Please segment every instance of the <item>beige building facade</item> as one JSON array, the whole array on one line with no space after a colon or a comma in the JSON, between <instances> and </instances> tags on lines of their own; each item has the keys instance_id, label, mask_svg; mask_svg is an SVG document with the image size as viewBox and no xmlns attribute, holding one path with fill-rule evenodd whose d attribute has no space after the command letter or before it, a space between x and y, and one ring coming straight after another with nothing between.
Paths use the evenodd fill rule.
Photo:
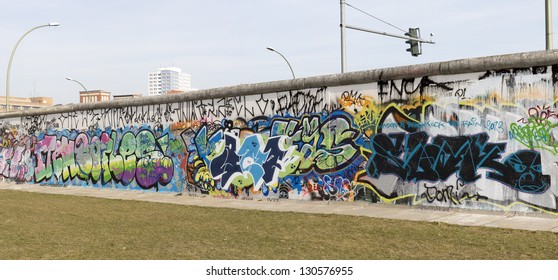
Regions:
<instances>
[{"instance_id":1,"label":"beige building facade","mask_svg":"<svg viewBox=\"0 0 558 280\"><path fill-rule=\"evenodd\" d=\"M111 93L106 91L100 90L94 90L90 91L80 91L80 103L94 103L104 101L110 101L111 95Z\"/></svg>"},{"instance_id":2,"label":"beige building facade","mask_svg":"<svg viewBox=\"0 0 558 280\"><path fill-rule=\"evenodd\" d=\"M8 111L27 110L38 108L42 108L49 107L53 106L53 97L28 97L30 98L15 97L9 96L9 107L10 107ZM2 104L0 104L0 111L6 111L7 101L6 96L0 96L0 100L2 100Z\"/></svg>"}]
</instances>

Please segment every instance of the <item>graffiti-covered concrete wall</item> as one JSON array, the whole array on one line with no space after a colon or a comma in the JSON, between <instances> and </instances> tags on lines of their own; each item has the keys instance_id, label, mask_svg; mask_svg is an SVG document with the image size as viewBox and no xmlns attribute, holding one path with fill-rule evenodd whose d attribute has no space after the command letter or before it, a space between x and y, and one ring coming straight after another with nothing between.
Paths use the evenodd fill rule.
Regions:
<instances>
[{"instance_id":1,"label":"graffiti-covered concrete wall","mask_svg":"<svg viewBox=\"0 0 558 280\"><path fill-rule=\"evenodd\" d=\"M556 107L556 88L558 80L558 53L550 51L471 59L291 80L197 91L192 93L90 104L69 105L42 110L1 114L0 172L3 179L58 186L63 185L130 190L181 192L227 198L359 201L427 206L557 213L558 169L558 111Z\"/></svg>"}]
</instances>

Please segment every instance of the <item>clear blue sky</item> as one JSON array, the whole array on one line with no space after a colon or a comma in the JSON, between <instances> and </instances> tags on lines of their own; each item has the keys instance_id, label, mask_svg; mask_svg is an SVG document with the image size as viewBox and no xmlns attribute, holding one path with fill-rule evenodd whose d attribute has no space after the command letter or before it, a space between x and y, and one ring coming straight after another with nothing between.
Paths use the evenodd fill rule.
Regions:
<instances>
[{"instance_id":1,"label":"clear blue sky","mask_svg":"<svg viewBox=\"0 0 558 280\"><path fill-rule=\"evenodd\" d=\"M53 96L55 103L78 103L79 85L64 79L68 76L80 81L90 90L99 89L108 91L114 94L147 93L147 74L161 66L177 66L192 76L192 87L201 89L286 79L291 77L289 68L279 55L265 49L270 45L287 57L298 77L315 76L340 72L340 59L339 0L241 0L229 1L206 0L202 1L174 0L141 1L121 0L72 1L68 0L20 0L16 1L4 1L0 7L0 95L5 95L5 80L9 56L18 38L32 27L51 22L59 22L61 26L38 29L29 34L18 47L11 70L11 95L20 97L39 96ZM347 30L347 71L354 71L482 56L541 50L545 49L544 1L506 0L483 1L431 0L397 0L383 1L347 0L348 3L406 30L410 27L420 27L424 38L434 32L435 45L423 45L423 54L417 59L404 50L408 47L403 40L350 30ZM401 34L402 32L347 7L346 14L347 24L365 28ZM554 12L558 16L556 2Z\"/></svg>"}]
</instances>

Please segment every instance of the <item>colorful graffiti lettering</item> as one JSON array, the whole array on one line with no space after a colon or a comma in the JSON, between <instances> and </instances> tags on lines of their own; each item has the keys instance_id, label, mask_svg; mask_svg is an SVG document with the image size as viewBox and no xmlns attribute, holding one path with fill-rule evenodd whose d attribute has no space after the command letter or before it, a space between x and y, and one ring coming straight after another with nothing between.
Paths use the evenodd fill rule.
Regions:
<instances>
[{"instance_id":1,"label":"colorful graffiti lettering","mask_svg":"<svg viewBox=\"0 0 558 280\"><path fill-rule=\"evenodd\" d=\"M373 154L367 166L367 173L373 178L379 178L381 174L394 174L406 182L427 181L445 181L452 175L456 174L457 178L467 183L476 181L480 177L478 173L480 169L490 170L487 174L487 178L498 181L518 191L529 193L543 193L548 189L550 176L542 174L540 156L538 152L530 151L517 151L506 158L503 163L499 161L505 149L506 143L488 143L488 134L484 133L467 136L450 137L446 136L435 136L429 144L430 137L424 131L408 134L401 133L387 134L375 134L370 141L370 148Z\"/></svg>"},{"instance_id":2,"label":"colorful graffiti lettering","mask_svg":"<svg viewBox=\"0 0 558 280\"><path fill-rule=\"evenodd\" d=\"M83 181L96 183L102 180L103 185L113 180L125 186L135 181L142 189L157 188L159 184L166 185L171 181L174 170L173 160L162 152L166 150L169 143L168 134L156 139L152 132L148 130L142 130L135 134L131 131L125 132L120 138L115 130L110 133L103 132L98 136L91 137L84 133L78 133L73 140L64 134L57 139L57 135L46 135L38 141L34 152L36 161L35 174L35 182L41 182L55 178L63 182L77 178Z\"/></svg>"},{"instance_id":3,"label":"colorful graffiti lettering","mask_svg":"<svg viewBox=\"0 0 558 280\"><path fill-rule=\"evenodd\" d=\"M269 200L286 199L351 201L360 199L375 202L430 205L454 207L504 208L518 205L558 214L557 183L551 180L558 173L556 140L558 129L557 100L548 100L548 96L554 96L558 78L558 66L539 66L526 69L507 69L456 75L440 75L382 80L365 84L310 88L291 88L276 92L255 92L245 95L208 98L204 96L163 104L88 109L44 115L28 115L1 120L0 173L2 177L18 181L54 185L72 185L164 191L184 191L191 195L207 194L214 197Z\"/></svg>"},{"instance_id":4,"label":"colorful graffiti lettering","mask_svg":"<svg viewBox=\"0 0 558 280\"><path fill-rule=\"evenodd\" d=\"M226 130L220 130L208 137L207 130L204 126L195 137L196 151L198 156L203 159L214 180L221 180L221 187L227 190L232 186L239 188L243 188L253 186L255 190L259 190L263 185L273 187L277 186L279 174L293 172L299 157L293 156L294 147L287 148L285 143L286 139L280 136L264 138L261 134L250 134L244 137L240 137L240 129Z\"/></svg>"},{"instance_id":5,"label":"colorful graffiti lettering","mask_svg":"<svg viewBox=\"0 0 558 280\"><path fill-rule=\"evenodd\" d=\"M558 123L553 123L548 119L537 117L531 117L524 125L520 125L517 123L512 123L510 126L510 138L514 139L529 148L538 148L549 151L556 155L558 154L558 143L552 133L553 129L558 128Z\"/></svg>"},{"instance_id":6,"label":"colorful graffiti lettering","mask_svg":"<svg viewBox=\"0 0 558 280\"><path fill-rule=\"evenodd\" d=\"M287 136L291 144L296 146L299 153L302 159L298 168L298 173L301 174L307 173L313 170L319 173L325 173L343 169L349 165L359 154L359 149L356 143L360 133L352 127L350 118L346 114L338 113L334 113L323 121L319 115L303 116L300 120L296 119L274 119L271 125L271 135L280 135Z\"/></svg>"}]
</instances>

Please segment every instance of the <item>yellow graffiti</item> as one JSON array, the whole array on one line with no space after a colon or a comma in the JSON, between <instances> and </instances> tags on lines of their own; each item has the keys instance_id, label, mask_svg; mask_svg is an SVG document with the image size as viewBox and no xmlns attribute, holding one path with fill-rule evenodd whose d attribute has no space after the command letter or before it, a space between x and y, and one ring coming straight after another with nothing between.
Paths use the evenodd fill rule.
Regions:
<instances>
[{"instance_id":1,"label":"yellow graffiti","mask_svg":"<svg viewBox=\"0 0 558 280\"><path fill-rule=\"evenodd\" d=\"M170 130L174 132L174 131L178 131L180 132L184 130L191 129L195 131L197 131L203 124L201 121L197 120L191 120L193 121L188 121L172 123L170 126Z\"/></svg>"}]
</instances>

